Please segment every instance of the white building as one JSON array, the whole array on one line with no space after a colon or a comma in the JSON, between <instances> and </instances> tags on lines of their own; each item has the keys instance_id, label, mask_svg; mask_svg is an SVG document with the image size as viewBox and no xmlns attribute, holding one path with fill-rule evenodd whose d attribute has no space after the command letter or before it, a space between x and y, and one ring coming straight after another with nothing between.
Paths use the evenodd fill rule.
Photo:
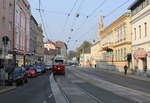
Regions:
<instances>
[{"instance_id":1,"label":"white building","mask_svg":"<svg viewBox=\"0 0 150 103\"><path fill-rule=\"evenodd\" d=\"M144 74L148 74L149 71L150 73L150 28L150 0L136 0L129 8L130 11L131 9L132 17L131 23L132 27L132 56L133 66L133 70L137 71L136 73Z\"/></svg>"}]
</instances>

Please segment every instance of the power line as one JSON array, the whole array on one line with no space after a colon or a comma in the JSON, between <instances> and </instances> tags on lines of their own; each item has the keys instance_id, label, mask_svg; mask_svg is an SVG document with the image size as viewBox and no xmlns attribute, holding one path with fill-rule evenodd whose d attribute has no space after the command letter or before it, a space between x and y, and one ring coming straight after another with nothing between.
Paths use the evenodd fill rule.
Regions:
<instances>
[{"instance_id":1,"label":"power line","mask_svg":"<svg viewBox=\"0 0 150 103\"><path fill-rule=\"evenodd\" d=\"M79 0L75 0L75 1L72 8L71 9L66 18L65 22L63 26L63 28L61 32L65 32L64 31L67 25L69 18L73 11L78 1Z\"/></svg>"},{"instance_id":2,"label":"power line","mask_svg":"<svg viewBox=\"0 0 150 103\"><path fill-rule=\"evenodd\" d=\"M126 1L113 10L104 17L108 17L114 13L119 9L130 1L131 0L128 0Z\"/></svg>"},{"instance_id":3,"label":"power line","mask_svg":"<svg viewBox=\"0 0 150 103\"><path fill-rule=\"evenodd\" d=\"M104 1L100 3L87 17L86 15L86 19L82 22L80 27L78 28L77 28L76 32L79 31L83 26L84 28L84 26L90 17L92 17L93 14L106 3L107 0L102 0Z\"/></svg>"},{"instance_id":4,"label":"power line","mask_svg":"<svg viewBox=\"0 0 150 103\"><path fill-rule=\"evenodd\" d=\"M41 0L39 0L39 10L38 8L40 16L42 25L43 25L43 29L44 29L47 40L49 40L49 37L48 37L45 25L42 15L41 10Z\"/></svg>"},{"instance_id":5,"label":"power line","mask_svg":"<svg viewBox=\"0 0 150 103\"><path fill-rule=\"evenodd\" d=\"M68 15L69 17L73 11L73 10L75 7L78 1L79 0L76 0L73 6Z\"/></svg>"},{"instance_id":6,"label":"power line","mask_svg":"<svg viewBox=\"0 0 150 103\"><path fill-rule=\"evenodd\" d=\"M113 10L108 14L104 17L107 17L113 14L114 13L127 3L130 1L128 0L126 1ZM78 38L80 38L84 35L85 38L85 34L86 35L97 26L97 24L95 25L82 35Z\"/></svg>"},{"instance_id":7,"label":"power line","mask_svg":"<svg viewBox=\"0 0 150 103\"><path fill-rule=\"evenodd\" d=\"M80 15L79 12L85 0L82 0L80 4L78 10L77 8L76 16L74 16L73 22L71 26L71 29L73 29L73 26L75 26L77 19L77 17L78 19ZM74 31L70 31L72 32Z\"/></svg>"},{"instance_id":8,"label":"power line","mask_svg":"<svg viewBox=\"0 0 150 103\"><path fill-rule=\"evenodd\" d=\"M89 17L90 17L100 8L104 5L107 0L103 0L103 2L98 5L88 16Z\"/></svg>"}]
</instances>

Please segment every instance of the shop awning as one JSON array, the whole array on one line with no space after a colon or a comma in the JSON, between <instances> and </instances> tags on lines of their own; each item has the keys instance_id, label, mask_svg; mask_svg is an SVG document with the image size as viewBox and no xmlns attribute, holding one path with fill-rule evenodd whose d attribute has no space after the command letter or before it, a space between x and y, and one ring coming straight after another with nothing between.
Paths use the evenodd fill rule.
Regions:
<instances>
[{"instance_id":1,"label":"shop awning","mask_svg":"<svg viewBox=\"0 0 150 103\"><path fill-rule=\"evenodd\" d=\"M137 49L134 54L135 55L133 55L135 59L145 58L147 56L147 52L142 48L138 49Z\"/></svg>"}]
</instances>

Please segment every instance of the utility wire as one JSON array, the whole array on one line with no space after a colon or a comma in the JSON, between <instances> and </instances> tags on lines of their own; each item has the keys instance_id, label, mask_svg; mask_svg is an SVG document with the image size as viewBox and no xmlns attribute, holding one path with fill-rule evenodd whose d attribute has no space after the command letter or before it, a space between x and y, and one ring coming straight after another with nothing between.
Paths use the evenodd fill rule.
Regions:
<instances>
[{"instance_id":1,"label":"utility wire","mask_svg":"<svg viewBox=\"0 0 150 103\"><path fill-rule=\"evenodd\" d=\"M47 34L46 29L42 15L41 10L41 0L39 0L39 12L41 20L42 26L43 24L43 29L44 29L47 40L50 40Z\"/></svg>"},{"instance_id":2,"label":"utility wire","mask_svg":"<svg viewBox=\"0 0 150 103\"><path fill-rule=\"evenodd\" d=\"M104 17L108 17L114 13L118 10L123 6L129 2L129 0L126 1L113 10L108 14ZM86 35L97 26L97 24L95 25L82 35L78 38L80 38L84 35L85 38L85 34Z\"/></svg>"},{"instance_id":3,"label":"utility wire","mask_svg":"<svg viewBox=\"0 0 150 103\"><path fill-rule=\"evenodd\" d=\"M107 0L103 0L103 2L98 5L88 16L88 18L92 16L96 11L104 5Z\"/></svg>"},{"instance_id":4,"label":"utility wire","mask_svg":"<svg viewBox=\"0 0 150 103\"><path fill-rule=\"evenodd\" d=\"M79 9L78 7L76 14L77 12L76 16L74 16L73 22L71 26L71 28L72 30L75 25L78 17L77 18L77 14L79 16L81 15L79 13L82 6L85 0L82 0L79 6ZM72 31L71 30L71 32L72 32Z\"/></svg>"},{"instance_id":5,"label":"utility wire","mask_svg":"<svg viewBox=\"0 0 150 103\"><path fill-rule=\"evenodd\" d=\"M126 1L113 10L104 17L108 17L114 13L119 9L130 1L131 0L128 0Z\"/></svg>"},{"instance_id":6,"label":"utility wire","mask_svg":"<svg viewBox=\"0 0 150 103\"><path fill-rule=\"evenodd\" d=\"M104 1L100 3L87 17L86 15L86 18L81 24L79 28L77 28L76 32L80 30L82 28L83 28L86 23L90 17L92 17L93 14L106 3L107 0L102 0Z\"/></svg>"},{"instance_id":7,"label":"utility wire","mask_svg":"<svg viewBox=\"0 0 150 103\"><path fill-rule=\"evenodd\" d=\"M64 32L65 29L67 25L69 18L73 11L78 1L79 0L76 0L73 5L73 6L67 16L64 24L63 27L62 31L59 33Z\"/></svg>"},{"instance_id":8,"label":"utility wire","mask_svg":"<svg viewBox=\"0 0 150 103\"><path fill-rule=\"evenodd\" d=\"M71 33L75 30L73 29L76 23L77 19L80 16L80 13L79 13L85 0L82 0L76 12L76 15L74 16L73 22L71 26L70 32L69 35L71 35ZM67 42L70 42L70 39L69 40L67 40ZM78 15L78 16L77 15ZM69 37L70 38L70 37Z\"/></svg>"},{"instance_id":9,"label":"utility wire","mask_svg":"<svg viewBox=\"0 0 150 103\"><path fill-rule=\"evenodd\" d=\"M73 10L77 4L78 0L76 0L72 8L69 13L70 16L71 14L73 11Z\"/></svg>"}]
</instances>

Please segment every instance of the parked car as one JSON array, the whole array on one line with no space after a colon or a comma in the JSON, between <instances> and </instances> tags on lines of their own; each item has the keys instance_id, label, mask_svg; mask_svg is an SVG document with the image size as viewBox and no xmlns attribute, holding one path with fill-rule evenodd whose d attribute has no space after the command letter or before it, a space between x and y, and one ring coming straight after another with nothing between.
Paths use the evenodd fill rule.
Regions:
<instances>
[{"instance_id":1,"label":"parked car","mask_svg":"<svg viewBox=\"0 0 150 103\"><path fill-rule=\"evenodd\" d=\"M28 81L27 77L28 79L27 74L25 71L25 68L21 67L16 67L13 72L9 79L9 83L12 84L12 83L16 83L17 87L19 85L23 85L23 84L28 82Z\"/></svg>"},{"instance_id":2,"label":"parked car","mask_svg":"<svg viewBox=\"0 0 150 103\"><path fill-rule=\"evenodd\" d=\"M45 65L45 70L47 71L51 71L52 69L52 65Z\"/></svg>"},{"instance_id":3,"label":"parked car","mask_svg":"<svg viewBox=\"0 0 150 103\"><path fill-rule=\"evenodd\" d=\"M38 74L41 74L46 72L44 68L45 67L39 66L35 67L35 68Z\"/></svg>"},{"instance_id":4,"label":"parked car","mask_svg":"<svg viewBox=\"0 0 150 103\"><path fill-rule=\"evenodd\" d=\"M26 67L26 71L25 71L27 74L29 78L33 78L38 76L38 74L35 68L36 67Z\"/></svg>"}]
</instances>

